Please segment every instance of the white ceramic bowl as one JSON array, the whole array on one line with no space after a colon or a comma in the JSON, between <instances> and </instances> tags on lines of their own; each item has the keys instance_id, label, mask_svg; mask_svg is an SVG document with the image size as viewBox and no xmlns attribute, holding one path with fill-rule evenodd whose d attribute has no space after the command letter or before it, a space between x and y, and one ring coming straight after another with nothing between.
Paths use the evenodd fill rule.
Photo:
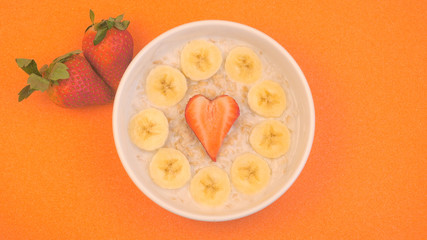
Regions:
<instances>
[{"instance_id":1,"label":"white ceramic bowl","mask_svg":"<svg viewBox=\"0 0 427 240\"><path fill-rule=\"evenodd\" d=\"M176 214L192 219L206 221L223 221L235 219L250 215L264 208L283 195L296 179L304 167L310 152L314 135L315 122L314 107L311 92L304 76L298 65L290 55L281 45L265 34L251 27L233 22L214 20L208 20L185 24L172 29L159 36L144 47L136 56L130 64L124 74L115 97L113 113L113 128L114 138L118 154L127 173L140 190L148 197L162 207ZM269 187L269 191L246 207L234 209L225 209L217 211L209 211L192 204L185 205L169 199L162 195L158 188L150 179L146 172L142 171L142 167L136 156L139 150L130 141L127 130L129 120L132 113L132 102L136 97L136 87L143 76L147 71L146 67L175 47L183 44L189 40L208 37L220 37L244 41L262 51L271 62L275 62L285 75L289 82L289 87L295 97L298 115L296 146L288 161L287 171Z\"/></svg>"}]
</instances>

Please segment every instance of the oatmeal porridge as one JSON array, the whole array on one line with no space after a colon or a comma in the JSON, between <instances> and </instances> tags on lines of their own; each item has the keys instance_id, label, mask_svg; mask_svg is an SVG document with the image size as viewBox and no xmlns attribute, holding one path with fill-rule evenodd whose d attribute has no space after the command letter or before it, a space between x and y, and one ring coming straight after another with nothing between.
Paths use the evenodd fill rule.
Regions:
<instances>
[{"instance_id":1,"label":"oatmeal porridge","mask_svg":"<svg viewBox=\"0 0 427 240\"><path fill-rule=\"evenodd\" d=\"M222 59L220 65L213 75L203 80L193 80L189 78L190 70L185 75L186 88L185 93L177 103L171 106L162 106L154 105L147 95L147 76L142 76L137 87L137 95L132 104L134 115L146 109L154 108L160 110L167 119L169 132L161 148L175 149L182 153L188 161L190 168L190 179L181 187L173 189L166 189L159 186L158 191L169 198L180 203L198 205L190 191L190 180L202 169L214 166L224 171L230 179L230 189L225 202L215 208L235 208L254 201L262 196L265 189L261 189L254 194L248 194L238 190L231 182L231 172L233 161L241 155L249 153L262 159L268 164L271 174L267 184L277 181L286 170L295 147L295 136L294 132L298 126L295 98L289 89L287 77L255 47L233 39L215 38L203 39L219 48ZM193 130L188 124L185 116L186 106L192 97L200 94L211 100L222 95L226 95L232 97L238 105L239 115L223 140L215 161L213 161ZM249 140L252 131L260 124L272 120L279 122L288 128L290 138L289 149L279 156L272 158L264 156L254 149ZM286 106L276 117L266 117L256 112L249 106L248 95L251 88L264 81L269 81L279 85L283 89ZM226 66L226 58L232 50L242 46L251 49L258 56L262 66L259 78L253 82L246 82L236 81L231 78ZM170 49L169 53L154 61L146 68L150 70L160 66L166 65L183 72L181 61L184 45L174 49ZM142 171L149 175L150 164L157 151L156 150L148 151L141 149L137 157L143 166Z\"/></svg>"}]
</instances>

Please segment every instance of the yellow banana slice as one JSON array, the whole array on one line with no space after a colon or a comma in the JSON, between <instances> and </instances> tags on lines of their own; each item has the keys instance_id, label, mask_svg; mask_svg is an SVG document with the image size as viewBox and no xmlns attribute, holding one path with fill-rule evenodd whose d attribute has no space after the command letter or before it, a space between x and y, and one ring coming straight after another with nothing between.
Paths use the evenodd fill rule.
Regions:
<instances>
[{"instance_id":1,"label":"yellow banana slice","mask_svg":"<svg viewBox=\"0 0 427 240\"><path fill-rule=\"evenodd\" d=\"M229 178L226 172L220 168L215 166L211 166L200 169L192 179L190 185L190 191L191 195L195 201L201 204L209 206L219 206L223 204L228 200L231 189Z\"/></svg>"},{"instance_id":2,"label":"yellow banana slice","mask_svg":"<svg viewBox=\"0 0 427 240\"><path fill-rule=\"evenodd\" d=\"M128 132L131 139L134 144L140 148L144 150L151 151L159 148L163 146L168 136L169 130L169 126L168 121L163 112L154 108L150 108L141 111L131 118L128 127Z\"/></svg>"},{"instance_id":3,"label":"yellow banana slice","mask_svg":"<svg viewBox=\"0 0 427 240\"><path fill-rule=\"evenodd\" d=\"M234 47L229 53L226 59L225 64L225 69L229 77L233 80L238 82L247 83L245 84L253 83L261 78L262 70L262 65L261 61L256 53L251 49L247 47Z\"/></svg>"},{"instance_id":4,"label":"yellow banana slice","mask_svg":"<svg viewBox=\"0 0 427 240\"><path fill-rule=\"evenodd\" d=\"M264 117L280 117L286 108L286 96L284 91L282 87L278 83L273 81L268 80L258 83L251 88L248 93L248 103L250 108L256 113Z\"/></svg>"},{"instance_id":5,"label":"yellow banana slice","mask_svg":"<svg viewBox=\"0 0 427 240\"><path fill-rule=\"evenodd\" d=\"M185 156L179 151L175 149L171 148L160 148L153 157L150 163L149 170L150 176L155 183L159 186L163 188L170 189L175 189L179 188L183 186L187 183L191 176L190 164Z\"/></svg>"},{"instance_id":6,"label":"yellow banana slice","mask_svg":"<svg viewBox=\"0 0 427 240\"><path fill-rule=\"evenodd\" d=\"M184 97L187 90L187 84L185 76L177 69L166 65L160 65L152 69L148 75L146 81L146 93L149 100L155 105L161 107L167 107L172 106L176 104Z\"/></svg>"},{"instance_id":7,"label":"yellow banana slice","mask_svg":"<svg viewBox=\"0 0 427 240\"><path fill-rule=\"evenodd\" d=\"M193 40L188 43L183 49L181 53L180 61L182 70L184 74L192 80L196 81L203 80L207 79L214 75L219 69L222 63L222 54L220 50L216 45L211 42L204 40Z\"/></svg>"},{"instance_id":8,"label":"yellow banana slice","mask_svg":"<svg viewBox=\"0 0 427 240\"><path fill-rule=\"evenodd\" d=\"M231 169L231 180L235 188L239 191L246 194L254 194L266 187L269 182L271 175L271 171L269 166L267 162L261 158L256 155L250 153L246 153L237 157L232 164Z\"/></svg>"},{"instance_id":9,"label":"yellow banana slice","mask_svg":"<svg viewBox=\"0 0 427 240\"><path fill-rule=\"evenodd\" d=\"M288 151L290 143L290 133L287 127L281 122L277 120L267 120L259 124L254 127L249 137L249 141L252 147L256 152L265 157L270 158L277 158L284 155Z\"/></svg>"}]
</instances>

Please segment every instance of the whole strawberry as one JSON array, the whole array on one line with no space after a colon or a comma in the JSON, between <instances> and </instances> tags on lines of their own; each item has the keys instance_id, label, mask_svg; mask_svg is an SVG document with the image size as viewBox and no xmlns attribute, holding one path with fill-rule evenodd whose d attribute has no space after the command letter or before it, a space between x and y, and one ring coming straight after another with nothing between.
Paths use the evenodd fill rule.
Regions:
<instances>
[{"instance_id":1,"label":"whole strawberry","mask_svg":"<svg viewBox=\"0 0 427 240\"><path fill-rule=\"evenodd\" d=\"M131 61L133 56L133 40L131 34L126 30L129 24L129 21L122 21L123 15L113 18L96 23L94 21L94 14L92 10L90 10L90 17L92 24L86 30L82 43L83 54L97 72L114 91L116 91L120 81L127 67Z\"/></svg>"},{"instance_id":2,"label":"whole strawberry","mask_svg":"<svg viewBox=\"0 0 427 240\"><path fill-rule=\"evenodd\" d=\"M43 92L47 91L50 99L55 103L62 107L71 108L93 105L105 104L110 102L114 99L114 94L108 85L97 75L83 56L79 55L82 51L78 50L66 54L55 59L49 66L45 65L38 70L36 62L31 59L16 59L17 65L29 74L28 85L20 91L18 101L28 98L34 91L38 90Z\"/></svg>"}]
</instances>

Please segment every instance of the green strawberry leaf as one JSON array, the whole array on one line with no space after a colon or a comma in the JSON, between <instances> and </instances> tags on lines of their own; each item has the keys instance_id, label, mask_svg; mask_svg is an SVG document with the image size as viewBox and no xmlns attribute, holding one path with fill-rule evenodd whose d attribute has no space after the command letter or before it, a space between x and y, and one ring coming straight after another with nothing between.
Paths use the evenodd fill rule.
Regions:
<instances>
[{"instance_id":1,"label":"green strawberry leaf","mask_svg":"<svg viewBox=\"0 0 427 240\"><path fill-rule=\"evenodd\" d=\"M79 50L74 50L76 51L72 51L61 56L55 59L54 59L52 63L63 62L65 62L67 58L68 58L74 55L80 54L83 51Z\"/></svg>"},{"instance_id":2,"label":"green strawberry leaf","mask_svg":"<svg viewBox=\"0 0 427 240\"><path fill-rule=\"evenodd\" d=\"M115 18L115 22L121 22L123 20L124 14L122 14L120 15Z\"/></svg>"},{"instance_id":3,"label":"green strawberry leaf","mask_svg":"<svg viewBox=\"0 0 427 240\"><path fill-rule=\"evenodd\" d=\"M96 45L99 44L105 37L108 29L106 28L99 28L97 32L93 42L95 46Z\"/></svg>"},{"instance_id":4,"label":"green strawberry leaf","mask_svg":"<svg viewBox=\"0 0 427 240\"><path fill-rule=\"evenodd\" d=\"M43 92L44 91L48 89L49 85L49 80L46 79L40 76L33 73L31 73L27 81L27 82L33 90L39 90Z\"/></svg>"},{"instance_id":5,"label":"green strawberry leaf","mask_svg":"<svg viewBox=\"0 0 427 240\"><path fill-rule=\"evenodd\" d=\"M35 90L36 89L32 89L30 85L28 85L22 89L18 94L19 95L18 100L20 102L25 99L29 97Z\"/></svg>"},{"instance_id":6,"label":"green strawberry leaf","mask_svg":"<svg viewBox=\"0 0 427 240\"><path fill-rule=\"evenodd\" d=\"M41 76L40 72L38 71L36 62L32 59L17 58L15 61L16 61L17 65L29 75L33 73L38 75Z\"/></svg>"},{"instance_id":7,"label":"green strawberry leaf","mask_svg":"<svg viewBox=\"0 0 427 240\"><path fill-rule=\"evenodd\" d=\"M43 75L48 69L48 65L46 64L42 66L39 71L40 71L41 75L43 76Z\"/></svg>"},{"instance_id":8,"label":"green strawberry leaf","mask_svg":"<svg viewBox=\"0 0 427 240\"><path fill-rule=\"evenodd\" d=\"M105 28L107 28L106 23L105 19L104 21L103 19L102 21L94 25L94 30L97 31L100 29Z\"/></svg>"},{"instance_id":9,"label":"green strawberry leaf","mask_svg":"<svg viewBox=\"0 0 427 240\"><path fill-rule=\"evenodd\" d=\"M55 63L50 71L49 76L48 74L48 79L55 81L62 79L67 79L69 78L69 74L67 70L68 68L64 63L58 62L56 63Z\"/></svg>"},{"instance_id":10,"label":"green strawberry leaf","mask_svg":"<svg viewBox=\"0 0 427 240\"><path fill-rule=\"evenodd\" d=\"M90 19L92 23L92 26L94 24L95 16L94 11L93 13L92 9L90 9Z\"/></svg>"},{"instance_id":11,"label":"green strawberry leaf","mask_svg":"<svg viewBox=\"0 0 427 240\"><path fill-rule=\"evenodd\" d=\"M110 17L110 18L106 20L102 20L102 21L96 24L91 24L94 26L94 30L97 32L93 41L93 44L96 45L100 43L105 37L108 30L114 27L120 30L126 30L130 22L126 20L122 21L124 14L122 14L114 18ZM90 26L85 30L87 31L91 26Z\"/></svg>"},{"instance_id":12,"label":"green strawberry leaf","mask_svg":"<svg viewBox=\"0 0 427 240\"><path fill-rule=\"evenodd\" d=\"M126 30L130 22L125 20L126 21L120 22L115 22L115 28L119 29L120 30Z\"/></svg>"},{"instance_id":13,"label":"green strawberry leaf","mask_svg":"<svg viewBox=\"0 0 427 240\"><path fill-rule=\"evenodd\" d=\"M130 23L130 21L126 20L124 21L122 21L122 23L124 26L124 30L127 29Z\"/></svg>"},{"instance_id":14,"label":"green strawberry leaf","mask_svg":"<svg viewBox=\"0 0 427 240\"><path fill-rule=\"evenodd\" d=\"M123 23L121 22L115 22L114 27L120 30L125 30L126 29Z\"/></svg>"},{"instance_id":15,"label":"green strawberry leaf","mask_svg":"<svg viewBox=\"0 0 427 240\"><path fill-rule=\"evenodd\" d=\"M114 19L110 17L106 22L107 26L107 29L111 29L114 25L115 23Z\"/></svg>"}]
</instances>

